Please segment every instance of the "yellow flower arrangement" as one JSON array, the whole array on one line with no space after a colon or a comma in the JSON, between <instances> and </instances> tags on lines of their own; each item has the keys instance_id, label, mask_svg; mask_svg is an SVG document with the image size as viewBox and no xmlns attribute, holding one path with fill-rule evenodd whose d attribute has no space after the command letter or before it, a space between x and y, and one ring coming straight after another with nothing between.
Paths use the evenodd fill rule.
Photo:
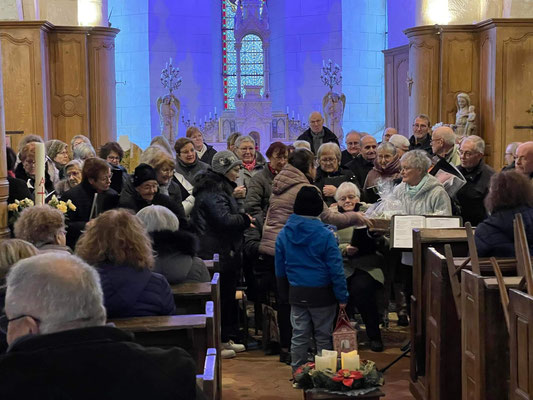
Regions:
<instances>
[{"instance_id":1,"label":"yellow flower arrangement","mask_svg":"<svg viewBox=\"0 0 533 400\"><path fill-rule=\"evenodd\" d=\"M72 202L71 200L66 201L68 202L63 201L59 201L55 195L53 195L51 199L47 204L52 207L57 209L63 213L64 214L68 212L69 210L74 211L76 211L76 207Z\"/></svg>"}]
</instances>

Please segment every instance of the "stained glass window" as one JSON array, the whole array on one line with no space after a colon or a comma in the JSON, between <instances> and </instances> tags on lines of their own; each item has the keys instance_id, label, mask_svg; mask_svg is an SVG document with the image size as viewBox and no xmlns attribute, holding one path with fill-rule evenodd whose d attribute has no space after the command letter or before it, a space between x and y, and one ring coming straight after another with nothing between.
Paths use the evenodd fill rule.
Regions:
<instances>
[{"instance_id":1,"label":"stained glass window","mask_svg":"<svg viewBox=\"0 0 533 400\"><path fill-rule=\"evenodd\" d=\"M234 99L237 92L237 87L236 52L234 46L235 42L234 31L234 18L237 7L235 4L237 0L222 0L222 34L223 80L224 108L230 110L235 109ZM262 40L259 36L250 34L244 37L242 41L241 56L241 80L242 94L245 94L244 85L264 85L264 77ZM261 94L263 93L263 89L261 89Z\"/></svg>"}]
</instances>

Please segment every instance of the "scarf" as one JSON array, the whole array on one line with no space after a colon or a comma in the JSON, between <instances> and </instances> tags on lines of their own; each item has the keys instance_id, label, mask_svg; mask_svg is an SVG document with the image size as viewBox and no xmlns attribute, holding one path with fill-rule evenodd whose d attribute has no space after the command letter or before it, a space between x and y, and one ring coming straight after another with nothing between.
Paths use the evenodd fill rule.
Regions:
<instances>
[{"instance_id":1,"label":"scarf","mask_svg":"<svg viewBox=\"0 0 533 400\"><path fill-rule=\"evenodd\" d=\"M407 189L407 193L410 197L414 197L421 189L424 185L428 179L429 175L427 173L416 186L411 186L407 184L406 185Z\"/></svg>"},{"instance_id":2,"label":"scarf","mask_svg":"<svg viewBox=\"0 0 533 400\"><path fill-rule=\"evenodd\" d=\"M171 181L170 179L169 182L165 185L160 184L159 187L159 192L164 195L169 196L169 188Z\"/></svg>"},{"instance_id":3,"label":"scarf","mask_svg":"<svg viewBox=\"0 0 533 400\"><path fill-rule=\"evenodd\" d=\"M255 168L256 164L256 158L254 158L254 160L250 163L243 163L244 169L245 167L248 171L252 171Z\"/></svg>"},{"instance_id":4,"label":"scarf","mask_svg":"<svg viewBox=\"0 0 533 400\"><path fill-rule=\"evenodd\" d=\"M196 151L197 154L197 158L200 159L201 159L207 150L207 147L204 142L202 149L200 151Z\"/></svg>"},{"instance_id":5,"label":"scarf","mask_svg":"<svg viewBox=\"0 0 533 400\"><path fill-rule=\"evenodd\" d=\"M323 142L323 139L325 135L324 129L322 129L322 131L318 133L315 133L311 131L311 135L313 140L313 148L315 153L316 153Z\"/></svg>"},{"instance_id":6,"label":"scarf","mask_svg":"<svg viewBox=\"0 0 533 400\"><path fill-rule=\"evenodd\" d=\"M278 174L278 171L274 170L271 166L270 163L271 162L267 163L267 165L271 173L275 176Z\"/></svg>"}]
</instances>

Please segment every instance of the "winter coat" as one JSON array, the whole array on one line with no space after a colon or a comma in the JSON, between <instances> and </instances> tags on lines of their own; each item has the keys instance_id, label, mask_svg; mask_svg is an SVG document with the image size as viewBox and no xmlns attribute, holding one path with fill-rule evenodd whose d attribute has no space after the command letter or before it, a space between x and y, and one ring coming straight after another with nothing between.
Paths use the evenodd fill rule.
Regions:
<instances>
[{"instance_id":1,"label":"winter coat","mask_svg":"<svg viewBox=\"0 0 533 400\"><path fill-rule=\"evenodd\" d=\"M456 193L456 198L461 208L461 215L463 219L463 223L470 222L474 227L480 223L488 216L484 204L484 200L489 190L489 186L491 177L495 172L491 167L487 165L481 160L479 164L469 172L461 166L456 167L463 175L466 180L466 184Z\"/></svg>"},{"instance_id":2,"label":"winter coat","mask_svg":"<svg viewBox=\"0 0 533 400\"><path fill-rule=\"evenodd\" d=\"M299 170L288 163L273 180L272 189L272 195L270 199L270 206L268 210L263 230L263 234L260 246L260 253L275 256L275 244L277 236L292 213L296 196L300 189L304 186L314 186L309 183L308 178ZM320 217L323 222L333 225L340 229L353 225L359 220L357 214L350 212L343 214L331 212L324 202L324 210Z\"/></svg>"},{"instance_id":3,"label":"winter coat","mask_svg":"<svg viewBox=\"0 0 533 400\"><path fill-rule=\"evenodd\" d=\"M360 153L354 160L347 164L346 168L350 169L354 174L357 178L360 185L364 185L368 174L374 167L374 161L369 161L363 158Z\"/></svg>"},{"instance_id":4,"label":"winter coat","mask_svg":"<svg viewBox=\"0 0 533 400\"><path fill-rule=\"evenodd\" d=\"M66 215L67 231L67 244L70 248L74 248L82 230L85 228L85 224L89 221L93 202L96 191L87 181L82 181L80 184L69 190L61 196L61 200L66 201L71 200L76 207L75 211L69 210ZM106 211L117 207L119 202L119 194L112 189L106 191L98 194L96 210L94 217Z\"/></svg>"},{"instance_id":5,"label":"winter coat","mask_svg":"<svg viewBox=\"0 0 533 400\"><path fill-rule=\"evenodd\" d=\"M357 157L357 153L356 155L352 155L352 154L347 151L349 150L343 150L341 153L341 166L343 167L347 167L347 164L352 161Z\"/></svg>"},{"instance_id":6,"label":"winter coat","mask_svg":"<svg viewBox=\"0 0 533 400\"><path fill-rule=\"evenodd\" d=\"M346 182L350 182L355 184L360 189L361 187L356 177L352 171L346 168L339 166L337 171L330 173L324 172L321 168L317 168L317 173L314 185L318 187L322 193L325 185L332 185L338 188L342 183ZM332 204L336 202L334 196L324 196L323 194L323 198L328 207Z\"/></svg>"},{"instance_id":7,"label":"winter coat","mask_svg":"<svg viewBox=\"0 0 533 400\"><path fill-rule=\"evenodd\" d=\"M254 167L251 171L247 169L243 166L240 170L238 179L237 179L236 183L238 186L243 185L246 187L248 187L252 178L257 174L264 170L264 169L268 169L265 165L265 163L259 161L259 160L256 156L256 163Z\"/></svg>"},{"instance_id":8,"label":"winter coat","mask_svg":"<svg viewBox=\"0 0 533 400\"><path fill-rule=\"evenodd\" d=\"M31 177L25 172L22 162L16 166L15 171L15 177L25 182L28 188L34 197L35 179ZM48 161L46 164L48 168L45 167L45 187L46 195L51 194L55 190L53 181L54 175L51 175L50 172L55 173L58 177L58 173L53 164L51 164L53 168L49 168Z\"/></svg>"},{"instance_id":9,"label":"winter coat","mask_svg":"<svg viewBox=\"0 0 533 400\"><path fill-rule=\"evenodd\" d=\"M171 315L175 310L175 306L174 299L169 284L163 275L153 272L148 269L139 269L125 265L115 265L108 262L96 264L96 268L100 276L102 289L104 296L104 304L107 311L108 318L122 318L146 316Z\"/></svg>"},{"instance_id":10,"label":"winter coat","mask_svg":"<svg viewBox=\"0 0 533 400\"><path fill-rule=\"evenodd\" d=\"M427 152L429 156L433 155L432 151L431 142L432 139L431 134L428 133L426 137L423 141L417 143L414 135L412 135L409 139L410 144L409 148L410 152L412 150L423 150Z\"/></svg>"},{"instance_id":11,"label":"winter coat","mask_svg":"<svg viewBox=\"0 0 533 400\"><path fill-rule=\"evenodd\" d=\"M267 165L263 170L253 176L250 180L248 186L244 204L246 212L253 216L253 217L262 221L266 218L267 211L269 206L269 202L272 191L272 183L275 176Z\"/></svg>"},{"instance_id":12,"label":"winter coat","mask_svg":"<svg viewBox=\"0 0 533 400\"><path fill-rule=\"evenodd\" d=\"M211 279L208 269L202 260L195 255L198 247L196 238L188 232L178 231L163 230L149 233L152 239L153 249L156 254L154 271L163 275L171 285L184 282L209 282Z\"/></svg>"},{"instance_id":13,"label":"winter coat","mask_svg":"<svg viewBox=\"0 0 533 400\"><path fill-rule=\"evenodd\" d=\"M205 259L211 259L214 253L218 253L222 257L231 257L235 254L240 252L242 248L243 232L250 224L250 219L246 214L238 212L238 205L232 193L237 184L227 179L224 175L208 170L198 175L194 183L194 190L195 204L191 214L191 224L201 241L200 258Z\"/></svg>"},{"instance_id":14,"label":"winter coat","mask_svg":"<svg viewBox=\"0 0 533 400\"><path fill-rule=\"evenodd\" d=\"M188 222L181 202L172 201L170 197L157 192L154 197L151 203L149 203L140 196L133 186L130 180L123 188L120 197L119 206L125 208L133 210L136 214L141 209L150 205L158 205L166 207L176 215L180 223L180 228L185 229L189 228Z\"/></svg>"},{"instance_id":15,"label":"winter coat","mask_svg":"<svg viewBox=\"0 0 533 400\"><path fill-rule=\"evenodd\" d=\"M342 257L333 232L329 229L317 218L292 214L276 239L275 264L275 271L279 286L280 296L283 300L288 298L291 305L319 307L335 304L336 300L340 303L346 303L348 299L347 285L344 273Z\"/></svg>"},{"instance_id":16,"label":"winter coat","mask_svg":"<svg viewBox=\"0 0 533 400\"><path fill-rule=\"evenodd\" d=\"M205 397L196 397L196 381L194 360L185 350L175 347L166 349L145 347L133 342L133 335L110 326L94 326L85 328L73 329L46 334L28 335L15 341L7 354L0 358L0 398L5 400L22 398L48 400L67 399L90 400L99 399L103 400L120 399L141 400L145 399L162 400L186 400Z\"/></svg>"},{"instance_id":17,"label":"winter coat","mask_svg":"<svg viewBox=\"0 0 533 400\"><path fill-rule=\"evenodd\" d=\"M335 143L340 146L338 140L337 136L328 128L324 126L323 128L324 132L324 136L322 140L322 144L331 142ZM305 140L311 145L311 150L315 155L319 149L314 149L313 138L310 128L306 129L296 140Z\"/></svg>"},{"instance_id":18,"label":"winter coat","mask_svg":"<svg viewBox=\"0 0 533 400\"><path fill-rule=\"evenodd\" d=\"M15 200L22 200L26 198L31 199L35 199L33 195L28 188L25 181L17 178L13 178L8 176L7 178L9 186L9 194L7 202L10 204L15 202Z\"/></svg>"},{"instance_id":19,"label":"winter coat","mask_svg":"<svg viewBox=\"0 0 533 400\"><path fill-rule=\"evenodd\" d=\"M186 164L179 158L176 159L175 176L178 181L182 180L176 176L179 175L188 182L194 185L194 178L200 173L209 169L211 169L209 165L201 161L196 157L195 161L191 164Z\"/></svg>"},{"instance_id":20,"label":"winter coat","mask_svg":"<svg viewBox=\"0 0 533 400\"><path fill-rule=\"evenodd\" d=\"M212 160L214 156L217 152L212 146L204 143L206 147L206 150L200 159L200 161L210 166L212 162Z\"/></svg>"},{"instance_id":21,"label":"winter coat","mask_svg":"<svg viewBox=\"0 0 533 400\"><path fill-rule=\"evenodd\" d=\"M475 239L478 255L481 257L515 257L514 238L513 221L516 214L521 213L523 218L530 254L533 254L533 208L525 206L516 208L497 211L491 215L476 227L475 232Z\"/></svg>"},{"instance_id":22,"label":"winter coat","mask_svg":"<svg viewBox=\"0 0 533 400\"><path fill-rule=\"evenodd\" d=\"M448 216L452 215L451 210L451 201L443 186L438 181L435 177L427 174L427 180L420 190L412 197L407 190L407 185L404 181L394 188L393 195L403 204L405 214L410 215L441 215Z\"/></svg>"}]
</instances>

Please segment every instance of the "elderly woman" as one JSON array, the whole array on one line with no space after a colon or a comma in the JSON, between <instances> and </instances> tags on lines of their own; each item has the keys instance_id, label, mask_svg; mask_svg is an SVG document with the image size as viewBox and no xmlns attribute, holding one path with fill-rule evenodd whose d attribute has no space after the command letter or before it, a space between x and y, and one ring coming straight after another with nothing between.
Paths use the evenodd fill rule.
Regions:
<instances>
[{"instance_id":1,"label":"elderly woman","mask_svg":"<svg viewBox=\"0 0 533 400\"><path fill-rule=\"evenodd\" d=\"M522 214L530 253L533 254L533 187L526 176L515 171L495 173L491 178L488 195L485 199L485 204L490 216L477 226L475 232L475 241L479 257L515 257L513 221L517 214Z\"/></svg>"},{"instance_id":2,"label":"elderly woman","mask_svg":"<svg viewBox=\"0 0 533 400\"><path fill-rule=\"evenodd\" d=\"M360 227L349 227L338 231L339 247L343 256L344 270L348 285L349 299L347 310L353 315L355 306L360 313L366 328L367 335L370 341L370 347L372 351L383 351L383 346L379 326L380 318L377 305L377 294L384 284L384 275L380 266L383 264L383 257L377 253L377 247L375 238L370 233L366 226ZM338 212L342 213L350 211L357 211L359 207L360 192L357 186L350 182L344 182L338 188L335 195L338 207Z\"/></svg>"},{"instance_id":3,"label":"elderly woman","mask_svg":"<svg viewBox=\"0 0 533 400\"><path fill-rule=\"evenodd\" d=\"M82 162L79 160L70 160L64 168L64 172L65 178L55 185L56 195L61 196L66 192L76 186L81 182L82 176Z\"/></svg>"},{"instance_id":4,"label":"elderly woman","mask_svg":"<svg viewBox=\"0 0 533 400\"><path fill-rule=\"evenodd\" d=\"M23 147L19 155L21 162L15 169L15 174L16 178L23 180L27 185L33 196L35 185L36 162L35 149L35 142L30 142ZM52 162L49 169L46 165L45 168L45 190L47 195L54 192L54 177L59 174Z\"/></svg>"},{"instance_id":5,"label":"elderly woman","mask_svg":"<svg viewBox=\"0 0 533 400\"><path fill-rule=\"evenodd\" d=\"M160 273L165 276L170 284L175 284L185 282L209 282L211 278L208 269L202 260L196 256L198 245L197 240L192 234L179 230L180 225L178 219L168 208L156 205L152 205L141 209L137 214L137 216L145 226L152 239L153 250L155 251L155 264L154 271Z\"/></svg>"},{"instance_id":6,"label":"elderly woman","mask_svg":"<svg viewBox=\"0 0 533 400\"><path fill-rule=\"evenodd\" d=\"M155 263L150 239L145 229L139 219L128 211L123 209L107 211L91 222L77 244L75 253L90 264L95 266L100 276L106 310L108 318L122 318L142 316L169 315L175 311L174 299L169 285L165 277L152 271Z\"/></svg>"},{"instance_id":7,"label":"elderly woman","mask_svg":"<svg viewBox=\"0 0 533 400\"><path fill-rule=\"evenodd\" d=\"M48 157L54 164L59 174L59 179L64 179L64 166L68 163L70 159L68 151L68 145L60 140L50 140L45 143L46 152Z\"/></svg>"},{"instance_id":8,"label":"elderly woman","mask_svg":"<svg viewBox=\"0 0 533 400\"><path fill-rule=\"evenodd\" d=\"M220 151L213 157L212 170L205 171L197 176L194 189L195 205L191 215L191 224L202 241L200 256L204 259L211 259L214 253L219 253L219 257L221 273L220 282L222 337L223 347L222 356L226 358L235 356L235 352L244 351L244 345L234 344L230 339L236 334L233 330L236 323L235 319L237 314L235 299L236 285L242 262L241 255L244 230L250 227L251 219L248 215L239 212L237 202L233 195L242 162L231 151Z\"/></svg>"},{"instance_id":9,"label":"elderly woman","mask_svg":"<svg viewBox=\"0 0 533 400\"><path fill-rule=\"evenodd\" d=\"M91 144L86 144L88 143L83 142L74 147L73 155L73 159L77 159L83 161L87 160L87 159L96 157L96 152Z\"/></svg>"},{"instance_id":10,"label":"elderly woman","mask_svg":"<svg viewBox=\"0 0 533 400\"><path fill-rule=\"evenodd\" d=\"M374 162L374 167L368 174L364 184L364 189L366 192L365 198L367 202L376 202L379 198L376 190L379 182L393 181L400 178L400 160L395 146L388 142L382 142L377 149L377 156Z\"/></svg>"},{"instance_id":11,"label":"elderly woman","mask_svg":"<svg viewBox=\"0 0 533 400\"><path fill-rule=\"evenodd\" d=\"M405 136L398 134L393 134L389 140L389 143L393 144L396 149L397 153L400 158L407 152L409 151L409 145L410 145L409 141Z\"/></svg>"},{"instance_id":12,"label":"elderly woman","mask_svg":"<svg viewBox=\"0 0 533 400\"><path fill-rule=\"evenodd\" d=\"M105 161L99 158L90 158L84 162L82 170L82 180L80 184L69 190L61 196L61 200L66 201L71 200L76 207L75 211L69 210L67 214L67 243L69 247L73 248L87 222L101 213L110 209L114 208L118 205L119 197L118 193L110 188L111 178L111 172L109 164Z\"/></svg>"},{"instance_id":13,"label":"elderly woman","mask_svg":"<svg viewBox=\"0 0 533 400\"><path fill-rule=\"evenodd\" d=\"M192 140L195 150L200 160L201 161L211 166L212 157L218 152L211 146L206 144L203 139L203 135L199 128L195 126L190 126L186 131L186 137Z\"/></svg>"},{"instance_id":14,"label":"elderly woman","mask_svg":"<svg viewBox=\"0 0 533 400\"><path fill-rule=\"evenodd\" d=\"M122 189L123 185L126 183L129 178L126 168L120 164L124 156L124 152L122 148L118 142L107 142L100 148L98 156L102 159L106 160L110 164L113 176L112 180L111 187L119 193Z\"/></svg>"},{"instance_id":15,"label":"elderly woman","mask_svg":"<svg viewBox=\"0 0 533 400\"><path fill-rule=\"evenodd\" d=\"M317 158L319 165L314 183L320 190L323 194L325 203L329 206L335 202L334 196L338 186L344 182L351 182L356 184L360 184L351 170L341 166L341 160L342 156L339 146L335 143L324 143L319 148L317 152Z\"/></svg>"},{"instance_id":16,"label":"elderly woman","mask_svg":"<svg viewBox=\"0 0 533 400\"><path fill-rule=\"evenodd\" d=\"M180 221L181 226L188 226L184 211L181 202L173 201L168 194L161 193L159 179L165 185L169 183L172 175L172 171L167 171L163 176L160 171L158 181L158 174L152 166L142 163L136 167L129 183L123 189L120 197L119 206L133 210L135 213L147 206L152 205L160 205L165 207L172 211ZM161 170L165 164L168 169L168 165L163 162L159 166Z\"/></svg>"},{"instance_id":17,"label":"elderly woman","mask_svg":"<svg viewBox=\"0 0 533 400\"><path fill-rule=\"evenodd\" d=\"M176 159L177 161L173 180L180 185L180 187L182 198L190 204L189 206L183 205L186 209L186 213L190 213L191 209L194 204L194 198L189 198L193 193L194 177L201 172L206 171L209 167L209 165L199 160L193 144L192 140L188 138L181 138L176 141L174 146L176 153Z\"/></svg>"},{"instance_id":18,"label":"elderly woman","mask_svg":"<svg viewBox=\"0 0 533 400\"><path fill-rule=\"evenodd\" d=\"M62 212L47 205L29 207L24 209L15 223L14 227L15 237L31 243L42 252L50 252L61 251L71 253L71 251L66 245L66 235L65 219Z\"/></svg>"},{"instance_id":19,"label":"elderly woman","mask_svg":"<svg viewBox=\"0 0 533 400\"><path fill-rule=\"evenodd\" d=\"M274 178L283 168L286 164L288 159L288 151L287 146L280 142L274 142L268 147L266 154L269 160L265 168L261 171L253 176L249 182L244 205L246 212L255 218L264 221L268 209L270 196L272 191L272 182Z\"/></svg>"},{"instance_id":20,"label":"elderly woman","mask_svg":"<svg viewBox=\"0 0 533 400\"><path fill-rule=\"evenodd\" d=\"M256 156L255 141L251 136L239 136L235 142L235 148L234 152L242 162L244 168L241 169L237 184L240 185L248 186L250 179L264 168L264 163L259 160Z\"/></svg>"}]
</instances>

